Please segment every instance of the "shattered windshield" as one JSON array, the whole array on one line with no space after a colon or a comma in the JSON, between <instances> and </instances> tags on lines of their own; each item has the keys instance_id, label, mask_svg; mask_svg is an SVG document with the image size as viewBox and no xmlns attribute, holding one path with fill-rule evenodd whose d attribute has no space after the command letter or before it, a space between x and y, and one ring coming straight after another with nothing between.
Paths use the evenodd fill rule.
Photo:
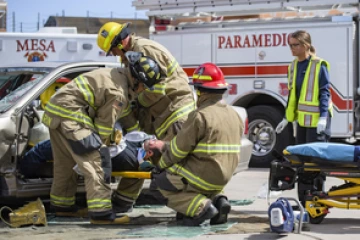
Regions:
<instances>
[{"instance_id":1,"label":"shattered windshield","mask_svg":"<svg viewBox=\"0 0 360 240\"><path fill-rule=\"evenodd\" d=\"M8 110L12 106L27 92L43 78L51 69L27 68L0 68L0 112L4 112Z\"/></svg>"}]
</instances>

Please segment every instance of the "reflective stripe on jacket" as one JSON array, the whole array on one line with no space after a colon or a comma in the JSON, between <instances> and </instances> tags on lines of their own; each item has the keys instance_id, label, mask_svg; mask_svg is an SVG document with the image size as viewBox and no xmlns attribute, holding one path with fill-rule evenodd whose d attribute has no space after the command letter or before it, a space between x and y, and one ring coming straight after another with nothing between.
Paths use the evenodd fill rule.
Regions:
<instances>
[{"instance_id":1,"label":"reflective stripe on jacket","mask_svg":"<svg viewBox=\"0 0 360 240\"><path fill-rule=\"evenodd\" d=\"M127 96L128 94L128 79L121 69L102 68L80 75L71 82L64 86L55 93L45 107L46 114L52 117L57 117L72 120L82 124L85 128L89 128L98 133L104 142L111 134L117 117L121 114L122 110L127 108L128 104Z\"/></svg>"},{"instance_id":2,"label":"reflective stripe on jacket","mask_svg":"<svg viewBox=\"0 0 360 240\"><path fill-rule=\"evenodd\" d=\"M186 120L188 114L195 109L195 103L192 90L188 83L188 77L171 53L162 45L154 41L133 35L131 35L131 50L141 52L146 56L153 58L159 65L163 73L167 76L154 86L154 90L146 89L138 95L138 101L148 112L151 117L150 122L142 122L143 119L139 119L141 127L152 123L152 127L144 127L150 129L154 129L155 133L159 139L164 139L167 131L172 124L181 119L182 122Z\"/></svg>"},{"instance_id":3,"label":"reflective stripe on jacket","mask_svg":"<svg viewBox=\"0 0 360 240\"><path fill-rule=\"evenodd\" d=\"M166 144L161 158L158 164L160 168L164 168L174 174L182 175L191 184L199 189L208 190L222 190L232 176L239 162L241 137L243 133L244 124L233 108L220 101L219 95L210 94L201 101L200 100L198 109L190 113L187 120L178 134L169 144Z\"/></svg>"}]
</instances>

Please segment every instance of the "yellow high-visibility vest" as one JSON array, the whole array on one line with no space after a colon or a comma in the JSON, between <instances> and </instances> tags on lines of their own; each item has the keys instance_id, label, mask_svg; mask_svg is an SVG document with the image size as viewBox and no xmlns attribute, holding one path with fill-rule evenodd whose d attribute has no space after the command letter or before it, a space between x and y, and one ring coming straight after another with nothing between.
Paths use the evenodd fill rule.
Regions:
<instances>
[{"instance_id":1,"label":"yellow high-visibility vest","mask_svg":"<svg viewBox=\"0 0 360 240\"><path fill-rule=\"evenodd\" d=\"M308 66L306 70L305 75L301 89L299 99L297 102L296 95L296 86L297 68L298 60L296 59L289 65L288 70L288 83L289 95L288 104L286 110L286 119L290 122L297 120L300 126L305 127L309 127L316 128L319 120L320 115L319 86L319 74L321 66L324 62L329 72L330 67L328 62L322 59L316 58L312 58L309 62ZM329 110L331 117L332 115L333 106L330 96L329 103Z\"/></svg>"}]
</instances>

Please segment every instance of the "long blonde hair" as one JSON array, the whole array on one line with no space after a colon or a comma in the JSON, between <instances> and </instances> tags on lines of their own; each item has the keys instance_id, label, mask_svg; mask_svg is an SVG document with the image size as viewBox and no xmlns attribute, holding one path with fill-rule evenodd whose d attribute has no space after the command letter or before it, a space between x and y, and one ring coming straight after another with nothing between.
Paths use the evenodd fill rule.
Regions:
<instances>
[{"instance_id":1,"label":"long blonde hair","mask_svg":"<svg viewBox=\"0 0 360 240\"><path fill-rule=\"evenodd\" d=\"M304 30L299 30L290 34L290 37L293 38L297 39L300 43L308 47L310 51L310 55L316 56L316 51L315 47L311 44L311 37L309 33Z\"/></svg>"}]
</instances>

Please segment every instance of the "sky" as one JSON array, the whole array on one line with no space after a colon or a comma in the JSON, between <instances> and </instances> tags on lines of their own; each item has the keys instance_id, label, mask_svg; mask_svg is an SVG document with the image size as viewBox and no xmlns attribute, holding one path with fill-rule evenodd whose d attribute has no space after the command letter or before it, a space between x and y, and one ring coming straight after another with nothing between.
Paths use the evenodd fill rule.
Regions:
<instances>
[{"instance_id":1,"label":"sky","mask_svg":"<svg viewBox=\"0 0 360 240\"><path fill-rule=\"evenodd\" d=\"M132 0L7 0L7 31L12 32L15 26L15 32L20 32L22 27L22 32L36 32L38 24L38 14L40 14L40 28L45 23L49 16L55 15L62 16L63 14L66 16L73 16L86 17L89 12L89 17L111 17L111 11L114 18L147 18L144 11L136 11L135 7L132 7ZM15 15L15 25L13 18L13 12Z\"/></svg>"}]
</instances>

